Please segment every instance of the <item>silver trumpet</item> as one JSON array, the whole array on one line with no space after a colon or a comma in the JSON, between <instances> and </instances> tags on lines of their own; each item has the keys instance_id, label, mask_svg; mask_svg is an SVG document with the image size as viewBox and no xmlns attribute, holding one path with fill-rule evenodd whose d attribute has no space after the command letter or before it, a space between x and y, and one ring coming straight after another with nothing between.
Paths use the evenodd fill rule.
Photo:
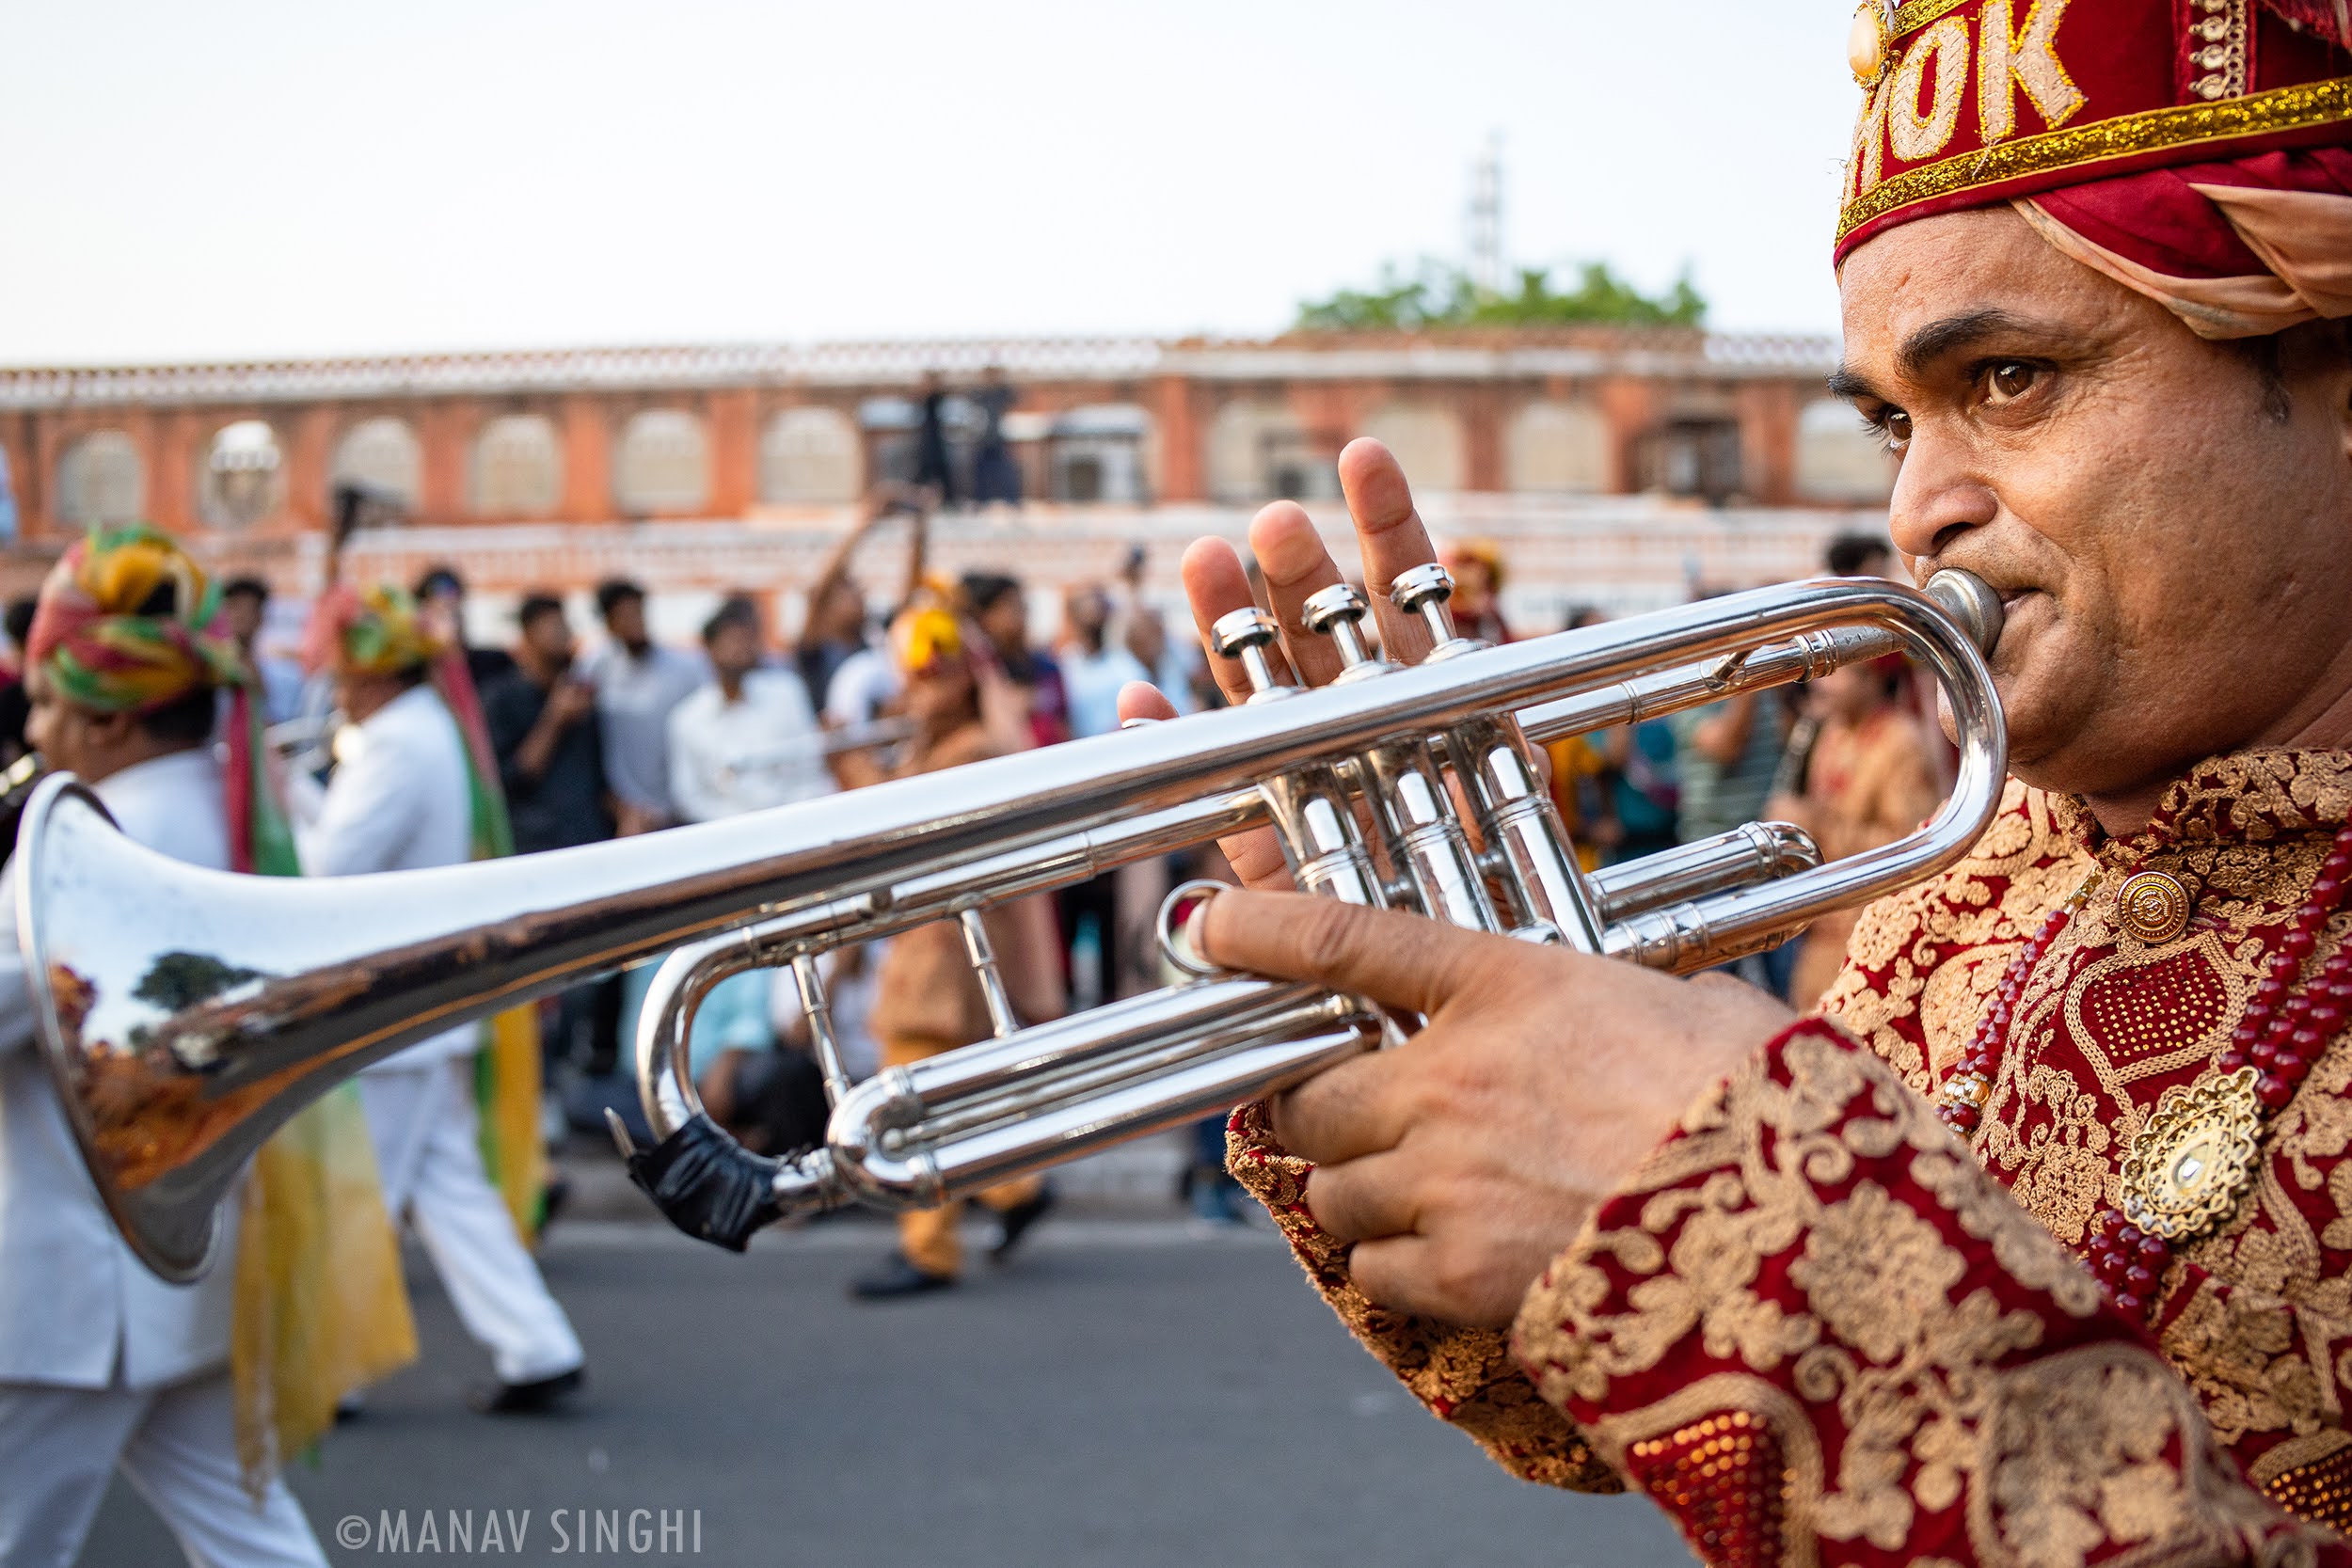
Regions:
<instances>
[{"instance_id":1,"label":"silver trumpet","mask_svg":"<svg viewBox=\"0 0 2352 1568\"><path fill-rule=\"evenodd\" d=\"M914 721L902 717L887 716L818 731L814 755L828 759L848 753L868 751L888 752L914 737ZM802 765L813 752L805 743L762 750L732 758L719 769L722 782L731 785L745 775L783 770Z\"/></svg>"},{"instance_id":2,"label":"silver trumpet","mask_svg":"<svg viewBox=\"0 0 2352 1568\"><path fill-rule=\"evenodd\" d=\"M308 714L266 726L262 743L283 765L295 771L317 771L331 763L334 739L344 721L339 712Z\"/></svg>"},{"instance_id":3,"label":"silver trumpet","mask_svg":"<svg viewBox=\"0 0 2352 1568\"><path fill-rule=\"evenodd\" d=\"M1311 600L1306 620L1348 667L1333 685L1307 691L1278 685L1267 657L1276 624L1256 610L1224 617L1214 641L1248 671L1257 694L1241 706L668 832L475 865L310 881L237 876L186 866L129 842L71 777L49 779L30 802L19 848L19 934L46 1055L95 1182L131 1246L161 1276L187 1280L206 1266L217 1203L271 1131L326 1090L413 1041L667 950L644 1013L637 1069L657 1146L626 1150L633 1178L683 1229L734 1248L772 1220L847 1203L926 1206L1273 1091L1394 1036L1398 1024L1358 998L1205 969L1183 942L1179 897L1162 910L1161 938L1186 982L1051 1022L1022 1025L997 975L980 911L1251 826L1272 826L1303 889L1685 972L1772 944L1816 917L1931 876L1965 852L1994 816L2005 774L2006 733L1981 651L1998 636L1999 601L1976 578L1942 573L1925 594L1876 580L1822 580L1760 590L1499 648L1454 637L1444 607L1451 581L1434 565L1401 577L1392 597L1430 625L1437 651L1407 670L1366 652L1360 595L1334 587ZM1962 751L1956 788L1931 821L1899 842L1827 865L1797 829L1763 823L1590 877L1580 871L1534 754L1541 743L1796 681L1894 652L1934 672L1956 717ZM681 1048L694 1006L726 974L766 964L791 969L834 1106L824 1146L780 1159L742 1149L702 1113ZM818 959L824 952L934 920L961 923L995 1037L852 1086L834 1050Z\"/></svg>"}]
</instances>

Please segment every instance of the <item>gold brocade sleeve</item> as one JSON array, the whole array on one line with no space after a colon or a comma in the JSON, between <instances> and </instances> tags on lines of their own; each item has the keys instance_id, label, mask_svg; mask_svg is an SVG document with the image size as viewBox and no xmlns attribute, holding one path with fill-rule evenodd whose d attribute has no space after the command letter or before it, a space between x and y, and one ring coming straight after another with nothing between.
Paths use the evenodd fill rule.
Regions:
<instances>
[{"instance_id":1,"label":"gold brocade sleeve","mask_svg":"<svg viewBox=\"0 0 2352 1568\"><path fill-rule=\"evenodd\" d=\"M1514 1351L1543 1390L1670 1516L1708 1563L1995 1563L2066 1568L2086 1564L2344 1563L2352 1556L2341 1538L2290 1517L2245 1482L2215 1436L2194 1394L2135 1326L2105 1305L2089 1272L1981 1169L1891 1068L1830 1023L1799 1022L1697 1106L1530 1292L1514 1331Z\"/></svg>"},{"instance_id":2,"label":"gold brocade sleeve","mask_svg":"<svg viewBox=\"0 0 2352 1568\"><path fill-rule=\"evenodd\" d=\"M1317 1227L1303 1200L1310 1164L1282 1149L1273 1135L1262 1102L1237 1110L1229 1127L1229 1164L1235 1178L1268 1209L1313 1284L1351 1333L1431 1412L1472 1438L1505 1469L1525 1480L1578 1491L1613 1493L1625 1489L1618 1474L1597 1457L1574 1423L1540 1398L1511 1354L1506 1336L1498 1330L1459 1328L1391 1311L1368 1302L1349 1280L1346 1247Z\"/></svg>"}]
</instances>

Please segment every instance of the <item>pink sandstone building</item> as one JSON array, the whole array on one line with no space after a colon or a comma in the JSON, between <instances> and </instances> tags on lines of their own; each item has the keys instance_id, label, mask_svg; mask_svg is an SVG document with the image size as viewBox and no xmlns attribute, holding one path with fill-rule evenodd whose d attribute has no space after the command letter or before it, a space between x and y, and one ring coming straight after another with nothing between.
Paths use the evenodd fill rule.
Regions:
<instances>
[{"instance_id":1,"label":"pink sandstone building","mask_svg":"<svg viewBox=\"0 0 2352 1568\"><path fill-rule=\"evenodd\" d=\"M1005 426L1028 504L942 520L935 564L1010 566L1040 588L1104 573L1136 543L1170 567L1180 540L1200 531L1238 533L1252 507L1285 495L1339 523L1332 457L1355 435L1380 436L1403 458L1436 530L1495 538L1513 561L1512 606L1534 626L1572 602L1627 610L1670 600L1700 582L1733 585L1809 572L1829 532L1882 526L1892 469L1850 413L1821 391L1836 344L1812 338L1563 328L1374 336L1303 334L1255 341L1096 338L530 352L234 364L0 370L0 523L14 522L0 587L23 593L64 540L90 524L141 516L191 538L226 570L258 570L295 599L315 588L334 489L356 483L373 498L350 569L408 578L430 561L453 561L484 593L485 614L530 586L580 592L613 571L646 579L664 625L682 627L720 591L769 593L788 625L806 575L871 482L910 470L916 390L928 372L961 388L999 366L1021 394Z\"/></svg>"}]
</instances>

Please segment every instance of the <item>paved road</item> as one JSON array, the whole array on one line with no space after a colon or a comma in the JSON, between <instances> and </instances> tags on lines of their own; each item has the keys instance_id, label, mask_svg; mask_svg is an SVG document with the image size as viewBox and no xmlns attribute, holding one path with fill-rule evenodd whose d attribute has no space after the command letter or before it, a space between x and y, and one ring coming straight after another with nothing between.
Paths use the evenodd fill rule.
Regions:
<instances>
[{"instance_id":1,"label":"paved road","mask_svg":"<svg viewBox=\"0 0 2352 1568\"><path fill-rule=\"evenodd\" d=\"M671 1510L682 1539L699 1513L700 1560L729 1564L1134 1565L1532 1565L1604 1568L1690 1562L1661 1518L1637 1499L1561 1495L1515 1482L1422 1411L1345 1338L1269 1231L1196 1239L1173 1223L1075 1220L1043 1227L1023 1263L949 1295L852 1308L842 1285L887 1243L880 1226L842 1220L730 1257L646 1225L577 1225L555 1232L546 1268L590 1347L593 1388L576 1412L541 1421L490 1421L463 1410L460 1393L483 1367L427 1275L417 1286L425 1360L374 1392L367 1416L339 1433L294 1482L337 1564L378 1564L402 1555L487 1558L485 1511L530 1519L511 1560L688 1560L660 1549L658 1513L644 1516L653 1552L599 1549L596 1510L624 1532L628 1509ZM117 1484L83 1560L92 1568L177 1561L167 1538L136 1497ZM373 1535L385 1512L405 1509L411 1534L407 1554L333 1545L339 1519L358 1514ZM470 1514L475 1551L450 1550L449 1511ZM421 1527L429 1511L438 1522L431 1555Z\"/></svg>"}]
</instances>

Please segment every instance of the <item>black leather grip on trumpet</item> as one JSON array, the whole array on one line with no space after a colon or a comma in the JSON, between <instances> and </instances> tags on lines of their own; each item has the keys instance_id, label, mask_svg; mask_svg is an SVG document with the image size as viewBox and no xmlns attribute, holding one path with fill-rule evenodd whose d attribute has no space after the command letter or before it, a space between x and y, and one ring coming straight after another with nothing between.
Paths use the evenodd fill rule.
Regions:
<instances>
[{"instance_id":1,"label":"black leather grip on trumpet","mask_svg":"<svg viewBox=\"0 0 2352 1568\"><path fill-rule=\"evenodd\" d=\"M630 1179L675 1226L689 1235L741 1253L753 1233L782 1217L774 1194L779 1161L750 1152L722 1130L707 1115L698 1112L652 1149L628 1149L625 1159Z\"/></svg>"}]
</instances>

